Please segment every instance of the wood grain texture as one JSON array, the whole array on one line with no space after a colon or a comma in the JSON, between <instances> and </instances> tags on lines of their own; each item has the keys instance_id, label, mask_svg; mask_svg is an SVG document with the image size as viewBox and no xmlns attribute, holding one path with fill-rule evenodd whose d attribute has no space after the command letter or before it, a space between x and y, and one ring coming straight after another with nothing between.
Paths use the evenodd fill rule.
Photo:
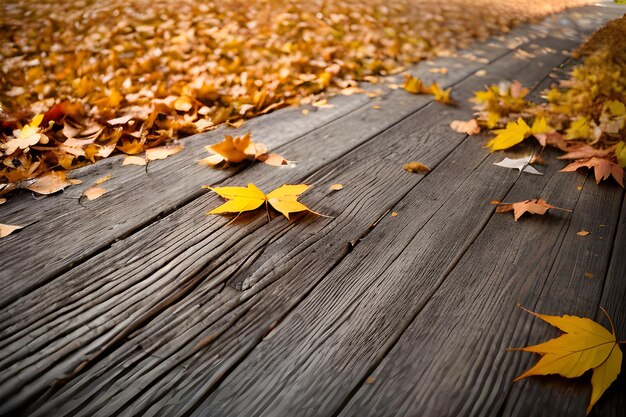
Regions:
<instances>
[{"instance_id":1,"label":"wood grain texture","mask_svg":"<svg viewBox=\"0 0 626 417\"><path fill-rule=\"evenodd\" d=\"M52 377L72 370L88 357L91 346L105 346L113 341L125 339L129 334L128 327L132 332L144 324L162 312L163 318L160 322L171 320L171 311L162 311L168 306L162 302L190 283L205 282L197 295L183 301L186 308L195 308L200 296L225 283L236 270L238 276L230 284L254 295L298 263L311 267L318 263L319 272L310 271L311 277L310 285L323 276L329 267L346 253L346 246L340 245L320 258L319 248L332 247L337 238L356 240L395 200L389 198L394 195L397 202L418 177L402 172L407 183L399 185L395 174L407 156L416 153L414 157L434 166L464 137L448 129L449 122L460 110L459 116L467 117L467 111L450 108L438 104L417 113L414 117L395 126L377 139L356 150L352 156L346 156L316 175L325 184L345 170L355 184L361 183L370 189L357 188L343 197L347 200L332 203L333 210L346 206L343 212L336 212L312 206L321 211L330 214L341 214L346 223L332 236L322 228L324 223L320 220L311 224L312 232L294 230L297 240L291 235L279 238L285 226L280 225L265 236L254 236L252 232L263 225L266 220L260 219L243 230L219 228L225 220L213 220L198 228L198 220L209 204L217 203L214 197L201 198L115 246L111 250L76 268L47 286L45 294L32 299L38 304L28 306L30 312L39 312L40 322L21 330L19 338L14 339L13 346L19 347L25 334L32 335L33 329L45 339L31 343L31 349L38 351L16 365L12 370L36 379L28 384L30 391L22 391L22 400L50 383ZM188 312L176 311L191 318L184 329L170 329L167 337L163 334L165 330L158 327L159 339L152 333L148 341L159 344L151 349L163 347L157 356L169 359L159 365L159 372L169 371L168 367L192 353L203 328L222 315L243 313L230 311L248 298L234 298L229 286L218 299L207 305L209 318L205 323L202 315L196 318ZM328 152L342 146L349 146L359 131L365 132L356 137L367 137L376 119L364 123L387 106L383 106L380 110L368 109L351 124L345 124L319 138L326 138L327 142L304 146L308 141L302 140L302 156L311 152L310 146L320 146ZM54 311L61 311L51 325L68 333L68 317L80 317L71 325L75 333L81 334L81 338L68 347L67 342L73 335L51 341L44 336L53 333L50 328L41 329L41 320L50 320L42 301L53 298L68 306L64 309L54 302ZM492 81L504 76L517 74L532 82L535 73L527 70L531 63L507 56L492 67ZM117 383L114 388L122 405L103 399L116 394L102 392L101 398L109 404L109 410L123 405L132 389L143 389L145 385L131 379L124 383ZM397 112L397 107L410 108L416 97L398 91L397 106L389 109ZM259 176L255 171L267 167L252 167L237 176L240 183ZM475 81L468 80L457 90L463 100L471 94ZM325 162L305 158L300 167L313 172ZM283 259L295 249L285 243L291 241L306 253L289 261ZM44 375L34 365L44 358L53 369ZM137 365L145 370L154 368L155 357L150 356ZM281 169L284 180L295 179L298 173ZM80 282L86 274L90 275L91 288L85 288ZM232 244L251 234L251 247L247 245L250 239L242 241L241 249ZM543 59L555 63L564 58L546 54ZM327 236L325 242L309 248L312 240ZM153 380L153 375L137 372L133 377ZM281 251L273 255L266 246L270 242ZM407 136L415 138L427 146L420 146L407 141ZM261 261L251 269L247 268L246 262L254 262L257 255ZM169 243L158 239L167 230L170 234ZM321 186L317 199L323 202L322 195L329 193ZM112 272L107 264L126 265ZM302 298L307 292L306 285L294 299ZM76 288L76 295L68 296L66 288ZM89 323L89 332L83 333L81 323ZM378 171L379 177L372 183L371 173ZM284 266L276 269L276 258L280 258ZM93 290L92 298L100 301L94 304L87 303ZM86 387L85 395L94 395L90 387ZM255 285L267 274L264 285ZM93 408L103 404L92 400ZM238 309L244 311L250 307L245 304ZM262 334L268 331L266 325L260 329ZM58 297L50 290L56 286ZM103 294L98 288L111 289ZM260 277L252 280L247 274ZM442 141L443 136L454 140ZM268 270L267 261L274 267ZM381 168L381 159L387 163ZM218 321L216 327L225 326ZM24 305L23 299L16 308ZM181 349L184 342L190 345ZM289 309L277 311L284 314ZM193 326L193 331L183 332ZM220 304L227 304L221 311ZM547 69L535 70L547 73ZM564 41L550 40L559 44ZM13 355L10 360L20 359ZM232 254L241 253L241 258ZM268 260L264 253L271 254ZM224 343L233 343L231 338ZM241 222L250 221L244 217ZM250 340L259 339L253 335ZM219 264L226 261L225 267ZM378 202L374 204L374 195Z\"/></svg>"},{"instance_id":2,"label":"wood grain texture","mask_svg":"<svg viewBox=\"0 0 626 417\"><path fill-rule=\"evenodd\" d=\"M270 415L294 405L308 415L337 413L412 321L403 313L424 306L492 215L487 200L504 195L517 177L492 166L479 142L450 131L447 124L454 118L468 118L471 112L428 103L429 99L394 91L373 100L338 97L339 113L323 113L301 123L298 109L288 109L249 122L241 131L253 130L253 135L299 163L294 170L280 170L257 164L242 171L213 172L194 166L207 137L189 137L186 154L153 164L147 177L139 167L118 167L115 158L85 169L86 177L94 179L113 170L116 191L87 210L60 203L58 197L44 200L47 215L37 214L27 232L46 235L42 242L14 245L21 233L1 242L0 253L9 260L1 278L5 306L0 312L0 414L21 412L34 415L144 415L235 414L241 410ZM577 23L571 11L565 21L555 19L473 48L462 57L423 63L414 70L423 78L431 77L429 66L447 66L450 72L438 80L451 85L486 65L487 77L466 79L454 88L455 97L463 102L477 86L513 77L533 86L565 57L559 51L571 48L607 14L593 17ZM223 227L227 219L203 216L219 199L198 189L203 183L241 185L250 180L268 190L284 182L306 181L315 187L303 199L312 208L336 218L299 217L297 223L275 218L268 224L262 213L242 216L233 226ZM406 173L399 168L409 159L420 160L435 169L426 177ZM264 359L290 357L291 364L279 362L282 372L271 377L263 373ZM26 195L7 211L26 221L29 212ZM84 244L71 234L89 224L93 234ZM341 192L329 192L328 185L337 181L347 185ZM268 381L267 385L254 384L238 395L236 390L256 380ZM294 346L312 354L301 358L288 349ZM25 282L9 282L18 269ZM426 284L422 287L408 279L416 274ZM390 303L393 307L385 318L377 315ZM524 55L509 51L523 44ZM345 351L356 357L342 363ZM69 245L64 252L50 244ZM392 219L387 213L392 209L400 214ZM216 142L223 132L211 132ZM103 217L88 217L97 210Z\"/></svg>"}]
</instances>

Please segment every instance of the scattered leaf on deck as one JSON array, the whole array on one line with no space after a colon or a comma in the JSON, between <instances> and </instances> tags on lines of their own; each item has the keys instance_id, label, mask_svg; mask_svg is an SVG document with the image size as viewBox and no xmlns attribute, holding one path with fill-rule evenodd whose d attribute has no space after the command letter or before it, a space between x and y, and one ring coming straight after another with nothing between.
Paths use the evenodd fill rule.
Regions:
<instances>
[{"instance_id":1,"label":"scattered leaf on deck","mask_svg":"<svg viewBox=\"0 0 626 417\"><path fill-rule=\"evenodd\" d=\"M600 307L610 321L611 331L590 319L567 315L561 316L544 315L523 309L527 312L560 329L565 334L540 344L519 348L513 348L508 350L531 352L542 355L540 360L531 368L515 379L515 381L534 375L545 375L556 374L569 378L579 377L589 370L594 370L591 378L592 390L591 399L586 411L587 415L605 391L617 377L621 370L622 354L616 336L613 324L605 310Z\"/></svg>"},{"instance_id":2,"label":"scattered leaf on deck","mask_svg":"<svg viewBox=\"0 0 626 417\"><path fill-rule=\"evenodd\" d=\"M89 200L94 200L100 197L105 193L108 191L98 186L93 186L85 191L83 195Z\"/></svg>"},{"instance_id":3,"label":"scattered leaf on deck","mask_svg":"<svg viewBox=\"0 0 626 417\"><path fill-rule=\"evenodd\" d=\"M430 172L430 168L420 162L412 161L413 162L406 163L403 168L408 172L413 173L419 173L424 174Z\"/></svg>"},{"instance_id":4,"label":"scattered leaf on deck","mask_svg":"<svg viewBox=\"0 0 626 417\"><path fill-rule=\"evenodd\" d=\"M138 165L142 166L146 165L147 162L145 158L140 156L126 156L124 160L122 165Z\"/></svg>"},{"instance_id":5,"label":"scattered leaf on deck","mask_svg":"<svg viewBox=\"0 0 626 417\"><path fill-rule=\"evenodd\" d=\"M0 238L3 238L9 235L15 231L23 228L24 226L2 224L1 224L0 225Z\"/></svg>"},{"instance_id":6,"label":"scattered leaf on deck","mask_svg":"<svg viewBox=\"0 0 626 417\"><path fill-rule=\"evenodd\" d=\"M332 184L329 188L329 190L333 191L337 191L342 189L344 188L343 184L335 183L337 184Z\"/></svg>"},{"instance_id":7,"label":"scattered leaf on deck","mask_svg":"<svg viewBox=\"0 0 626 417\"><path fill-rule=\"evenodd\" d=\"M493 164L504 168L517 169L521 172L525 172L530 174L539 175L544 175L542 173L530 165L530 163L534 156L530 155L525 157L515 159L511 159L506 157L501 161Z\"/></svg>"},{"instance_id":8,"label":"scattered leaf on deck","mask_svg":"<svg viewBox=\"0 0 626 417\"><path fill-rule=\"evenodd\" d=\"M179 152L183 149L183 146L179 144L180 145L173 145L153 148L146 150L146 154L145 159L148 161L159 160L164 159Z\"/></svg>"},{"instance_id":9,"label":"scattered leaf on deck","mask_svg":"<svg viewBox=\"0 0 626 417\"><path fill-rule=\"evenodd\" d=\"M288 219L290 214L303 211L308 211L314 214L319 214L309 209L297 200L300 194L304 193L310 186L304 184L294 185L284 185L274 190L266 195L265 193L251 183L246 187L212 187L206 186L202 187L212 190L222 197L228 200L227 202L207 213L212 214L235 213L239 214L243 212L255 210L265 203L270 205Z\"/></svg>"},{"instance_id":10,"label":"scattered leaf on deck","mask_svg":"<svg viewBox=\"0 0 626 417\"><path fill-rule=\"evenodd\" d=\"M468 121L455 120L451 122L450 127L457 132L466 134L471 135L475 135L481 132L481 128L476 119L472 119Z\"/></svg>"},{"instance_id":11,"label":"scattered leaf on deck","mask_svg":"<svg viewBox=\"0 0 626 417\"><path fill-rule=\"evenodd\" d=\"M592 168L594 169L595 179L598 184L603 180L608 179L611 175L615 179L622 188L624 188L624 169L616 163L604 158L593 157L580 160L572 163L563 168L560 172L571 172L583 167Z\"/></svg>"},{"instance_id":12,"label":"scattered leaf on deck","mask_svg":"<svg viewBox=\"0 0 626 417\"><path fill-rule=\"evenodd\" d=\"M528 213L542 215L546 213L550 208L567 211L571 211L570 210L559 208L548 203L543 198L536 198L513 203L501 203L491 202L497 205L496 212L501 213L512 211L514 212L514 220L517 221L524 213Z\"/></svg>"},{"instance_id":13,"label":"scattered leaf on deck","mask_svg":"<svg viewBox=\"0 0 626 417\"><path fill-rule=\"evenodd\" d=\"M99 185L111 179L112 178L112 174L107 174L107 175L100 178L95 181L95 185Z\"/></svg>"},{"instance_id":14,"label":"scattered leaf on deck","mask_svg":"<svg viewBox=\"0 0 626 417\"><path fill-rule=\"evenodd\" d=\"M576 233L578 236L582 236L583 237L588 235L591 233L588 231L582 230Z\"/></svg>"}]
</instances>

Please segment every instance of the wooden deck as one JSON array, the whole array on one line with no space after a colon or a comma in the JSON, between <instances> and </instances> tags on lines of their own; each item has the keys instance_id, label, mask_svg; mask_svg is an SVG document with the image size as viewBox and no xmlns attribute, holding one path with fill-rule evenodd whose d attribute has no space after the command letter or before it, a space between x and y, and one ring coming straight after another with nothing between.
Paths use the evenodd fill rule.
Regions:
<instances>
[{"instance_id":1,"label":"wooden deck","mask_svg":"<svg viewBox=\"0 0 626 417\"><path fill-rule=\"evenodd\" d=\"M534 96L575 64L567 54L605 21L625 14L625 7L595 6L569 11L471 48L456 57L424 62L412 69L417 76L451 86L459 108L431 102L430 98L370 84L366 89L385 89L381 97L338 96L329 101L336 107L303 114L299 108L286 109L248 121L240 130L226 128L188 138L182 153L144 167L122 166L118 156L75 172L84 184L36 202L25 192L0 207L0 222L28 227L0 241L0 414L44 416L374 416L583 416L590 392L589 379L532 378L515 383L510 382L537 359L533 355L504 349L544 340L558 333L515 307L516 303L544 313L583 315L604 322L598 306L609 310L623 339L626 334L626 211L624 191L612 182L598 186L590 175L557 173L565 164L548 151L544 176L521 175L493 165L503 154L491 155L484 147L486 136L468 138L448 128L452 120L472 117L467 99L486 84L515 79L534 87ZM263 211L242 215L231 225L225 217L204 215L222 200L201 185L245 185L250 181L267 191L288 182L313 185L302 201L332 219L301 214L291 223L277 216L268 222ZM224 133L247 133L298 164L293 168L278 169L261 164L230 170L207 169L194 162L205 155L204 146L222 140ZM537 196L574 212L525 217L516 223L509 214L495 214L490 200L516 201ZM626 409L625 372L595 407L593 416L623 416ZM104 197L81 205L75 200L95 179L112 172ZM428 175L409 174L401 166L413 159L434 168ZM445 66L446 75L430 73L429 68ZM328 191L331 183L345 184L342 191ZM575 235L582 229L592 232L585 238Z\"/></svg>"}]
</instances>

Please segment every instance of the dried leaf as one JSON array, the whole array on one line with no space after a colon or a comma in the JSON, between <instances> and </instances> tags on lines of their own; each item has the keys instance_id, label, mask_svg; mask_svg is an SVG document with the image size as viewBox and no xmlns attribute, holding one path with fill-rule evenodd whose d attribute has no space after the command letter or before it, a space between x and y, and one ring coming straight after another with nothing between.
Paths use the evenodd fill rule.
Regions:
<instances>
[{"instance_id":1,"label":"dried leaf","mask_svg":"<svg viewBox=\"0 0 626 417\"><path fill-rule=\"evenodd\" d=\"M25 188L36 193L45 195L57 192L72 184L67 178L65 171L51 171L35 179L28 185L23 188Z\"/></svg>"},{"instance_id":2,"label":"dried leaf","mask_svg":"<svg viewBox=\"0 0 626 417\"><path fill-rule=\"evenodd\" d=\"M481 129L476 119L472 119L468 121L455 120L451 122L450 127L457 132L466 134L471 135L476 135L480 133Z\"/></svg>"},{"instance_id":3,"label":"dried leaf","mask_svg":"<svg viewBox=\"0 0 626 417\"><path fill-rule=\"evenodd\" d=\"M124 160L123 161L122 165L138 165L142 166L146 165L147 162L145 158L140 156L126 156Z\"/></svg>"},{"instance_id":4,"label":"dried leaf","mask_svg":"<svg viewBox=\"0 0 626 417\"><path fill-rule=\"evenodd\" d=\"M95 185L99 185L111 179L112 178L112 174L108 174L105 176L100 178L95 181Z\"/></svg>"},{"instance_id":5,"label":"dried leaf","mask_svg":"<svg viewBox=\"0 0 626 417\"><path fill-rule=\"evenodd\" d=\"M603 180L608 179L611 175L615 179L622 188L624 188L624 169L616 163L604 158L593 157L591 158L584 159L571 163L561 170L559 172L573 172L580 168L585 167L594 169L595 179L598 184Z\"/></svg>"},{"instance_id":6,"label":"dried leaf","mask_svg":"<svg viewBox=\"0 0 626 417\"><path fill-rule=\"evenodd\" d=\"M335 184L330 185L329 190L333 191L337 191L342 189L344 188L343 184L342 184L337 183Z\"/></svg>"},{"instance_id":7,"label":"dried leaf","mask_svg":"<svg viewBox=\"0 0 626 417\"><path fill-rule=\"evenodd\" d=\"M496 203L497 205L496 212L501 213L512 211L514 212L514 220L516 221L525 213L544 215L550 208L560 210L569 211L569 210L556 207L548 203L541 198L536 198L513 203Z\"/></svg>"},{"instance_id":8,"label":"dried leaf","mask_svg":"<svg viewBox=\"0 0 626 417\"><path fill-rule=\"evenodd\" d=\"M430 168L420 162L412 161L413 162L406 163L403 168L408 172L413 173L419 173L424 174L430 172Z\"/></svg>"},{"instance_id":9,"label":"dried leaf","mask_svg":"<svg viewBox=\"0 0 626 417\"><path fill-rule=\"evenodd\" d=\"M622 355L612 322L611 323L611 332L593 320L569 315L559 316L543 315L525 309L523 310L541 319L563 331L563 335L540 344L521 348L509 349L540 354L541 358L534 366L515 379L515 381L534 375L543 375L556 374L569 378L579 377L589 370L593 370L591 381L592 387L591 399L586 411L588 415L594 405L617 377L621 369ZM608 313L602 309L609 319Z\"/></svg>"},{"instance_id":10,"label":"dried leaf","mask_svg":"<svg viewBox=\"0 0 626 417\"><path fill-rule=\"evenodd\" d=\"M108 191L98 186L93 186L85 191L83 194L88 200L94 200L98 198Z\"/></svg>"},{"instance_id":11,"label":"dried leaf","mask_svg":"<svg viewBox=\"0 0 626 417\"><path fill-rule=\"evenodd\" d=\"M179 144L180 145L173 145L153 148L146 150L146 155L145 159L148 161L164 159L179 152L183 149L183 146Z\"/></svg>"},{"instance_id":12,"label":"dried leaf","mask_svg":"<svg viewBox=\"0 0 626 417\"><path fill-rule=\"evenodd\" d=\"M0 205L4 204L5 202L6 204L7 199L5 198L0 198Z\"/></svg>"},{"instance_id":13,"label":"dried leaf","mask_svg":"<svg viewBox=\"0 0 626 417\"><path fill-rule=\"evenodd\" d=\"M23 228L24 226L2 224L1 224L0 225L0 238L3 238L9 235L15 231Z\"/></svg>"},{"instance_id":14,"label":"dried leaf","mask_svg":"<svg viewBox=\"0 0 626 417\"><path fill-rule=\"evenodd\" d=\"M437 83L433 83L430 87L430 93L434 96L434 100L445 104L452 105L457 104L451 97L451 88L446 89L442 90Z\"/></svg>"},{"instance_id":15,"label":"dried leaf","mask_svg":"<svg viewBox=\"0 0 626 417\"><path fill-rule=\"evenodd\" d=\"M590 232L588 231L582 230L576 233L579 236L584 237L590 234Z\"/></svg>"},{"instance_id":16,"label":"dried leaf","mask_svg":"<svg viewBox=\"0 0 626 417\"><path fill-rule=\"evenodd\" d=\"M414 94L430 94L431 92L430 87L428 87L423 83L421 79L412 76L407 74L405 77L404 89L408 92Z\"/></svg>"},{"instance_id":17,"label":"dried leaf","mask_svg":"<svg viewBox=\"0 0 626 417\"><path fill-rule=\"evenodd\" d=\"M530 174L539 175L544 175L542 173L530 165L531 161L534 157L534 155L530 155L521 158L511 159L506 157L501 161L493 164L501 167L513 169L517 169L521 172L525 172Z\"/></svg>"}]
</instances>

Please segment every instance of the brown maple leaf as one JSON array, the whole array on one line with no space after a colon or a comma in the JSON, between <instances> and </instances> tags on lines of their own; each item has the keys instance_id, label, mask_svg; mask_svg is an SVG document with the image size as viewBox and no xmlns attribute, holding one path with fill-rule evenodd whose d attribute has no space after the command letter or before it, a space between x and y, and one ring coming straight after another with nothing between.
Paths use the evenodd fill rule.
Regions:
<instances>
[{"instance_id":1,"label":"brown maple leaf","mask_svg":"<svg viewBox=\"0 0 626 417\"><path fill-rule=\"evenodd\" d=\"M513 203L501 203L497 201L492 201L492 204L497 204L496 212L500 213L512 211L514 212L514 220L516 221L525 213L544 215L550 208L566 211L572 211L570 210L557 207L550 204L542 198L535 198Z\"/></svg>"},{"instance_id":2,"label":"brown maple leaf","mask_svg":"<svg viewBox=\"0 0 626 417\"><path fill-rule=\"evenodd\" d=\"M601 180L608 179L611 175L615 179L622 188L624 188L624 169L617 164L605 158L592 157L579 160L571 163L561 170L559 172L571 172L583 167L594 168L594 172L596 181L599 184Z\"/></svg>"}]
</instances>

